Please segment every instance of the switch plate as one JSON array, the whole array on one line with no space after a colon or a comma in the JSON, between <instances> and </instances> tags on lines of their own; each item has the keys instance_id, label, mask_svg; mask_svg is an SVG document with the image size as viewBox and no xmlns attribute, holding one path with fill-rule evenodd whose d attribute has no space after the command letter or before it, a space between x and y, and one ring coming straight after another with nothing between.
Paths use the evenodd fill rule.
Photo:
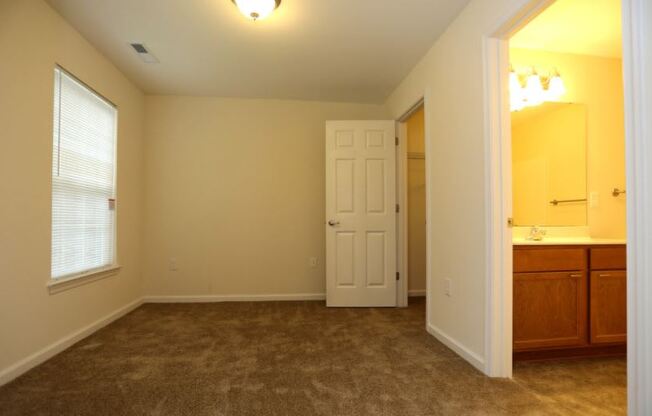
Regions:
<instances>
[{"instance_id":1,"label":"switch plate","mask_svg":"<svg viewBox=\"0 0 652 416\"><path fill-rule=\"evenodd\" d=\"M452 283L450 278L446 278L445 280L444 278L444 294L449 297L453 296L452 295Z\"/></svg>"},{"instance_id":2,"label":"switch plate","mask_svg":"<svg viewBox=\"0 0 652 416\"><path fill-rule=\"evenodd\" d=\"M309 260L309 266L312 268L316 268L318 265L319 264L318 259L317 257L310 257Z\"/></svg>"},{"instance_id":3,"label":"switch plate","mask_svg":"<svg viewBox=\"0 0 652 416\"><path fill-rule=\"evenodd\" d=\"M598 208L599 206L599 193L597 192L591 192L590 194L589 203L589 207L592 208Z\"/></svg>"}]
</instances>

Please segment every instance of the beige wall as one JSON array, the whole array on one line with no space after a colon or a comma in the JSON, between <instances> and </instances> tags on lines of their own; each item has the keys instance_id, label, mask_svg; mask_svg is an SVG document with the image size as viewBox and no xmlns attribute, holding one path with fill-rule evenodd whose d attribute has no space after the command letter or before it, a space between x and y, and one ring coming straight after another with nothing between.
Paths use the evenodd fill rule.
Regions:
<instances>
[{"instance_id":1,"label":"beige wall","mask_svg":"<svg viewBox=\"0 0 652 416\"><path fill-rule=\"evenodd\" d=\"M426 288L426 213L425 184L425 159L409 158L408 163L408 291L413 292L423 292ZM425 127L423 106L406 121L408 144L408 153L425 154Z\"/></svg>"},{"instance_id":2,"label":"beige wall","mask_svg":"<svg viewBox=\"0 0 652 416\"><path fill-rule=\"evenodd\" d=\"M2 199L0 213L0 374L13 364L128 304L141 296L140 260L140 237L143 151L141 141L144 98L142 93L48 6L41 0L0 0L0 78L3 82L0 92L0 193ZM54 64L60 64L114 102L119 107L117 189L119 202L118 215L118 254L122 269L118 275L52 295L48 293L46 286L50 278L51 172Z\"/></svg>"},{"instance_id":3,"label":"beige wall","mask_svg":"<svg viewBox=\"0 0 652 416\"><path fill-rule=\"evenodd\" d=\"M483 37L493 33L501 19L509 15L514 6L527 4L527 0L472 0L423 58L386 101L393 117L398 118L425 95L425 112L430 176L427 180L432 199L430 232L432 245L428 248L432 262L428 320L430 325L456 343L479 363L484 359L485 286L486 282L486 221L485 210L486 198L485 177ZM444 295L444 281L451 278L452 296Z\"/></svg>"},{"instance_id":4,"label":"beige wall","mask_svg":"<svg viewBox=\"0 0 652 416\"><path fill-rule=\"evenodd\" d=\"M381 106L293 101L147 96L146 113L146 167L145 265L146 293L150 295L189 295L323 294L325 290L324 256L325 228L325 121L331 119L386 119L388 115ZM309 266L309 257L318 257L319 265L315 269ZM169 271L170 258L176 259L178 271Z\"/></svg>"},{"instance_id":5,"label":"beige wall","mask_svg":"<svg viewBox=\"0 0 652 416\"><path fill-rule=\"evenodd\" d=\"M625 189L625 146L622 60L605 58L519 49L510 49L510 61L516 69L534 65L538 68L557 68L563 77L567 91L562 101L586 105L587 125L587 184L589 194L597 192L599 196L599 206L588 209L588 224L592 237L605 238L624 238L626 234L626 201L625 194L615 199L611 194L613 188Z\"/></svg>"}]
</instances>

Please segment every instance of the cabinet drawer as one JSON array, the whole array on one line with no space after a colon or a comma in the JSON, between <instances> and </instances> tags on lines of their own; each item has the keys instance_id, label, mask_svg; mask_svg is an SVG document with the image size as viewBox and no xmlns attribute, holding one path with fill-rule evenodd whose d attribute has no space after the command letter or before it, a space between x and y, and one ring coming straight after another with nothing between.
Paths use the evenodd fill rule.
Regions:
<instances>
[{"instance_id":1,"label":"cabinet drawer","mask_svg":"<svg viewBox=\"0 0 652 416\"><path fill-rule=\"evenodd\" d=\"M592 270L626 270L626 246L616 246L618 247L594 248L591 249L590 261Z\"/></svg>"},{"instance_id":2,"label":"cabinet drawer","mask_svg":"<svg viewBox=\"0 0 652 416\"><path fill-rule=\"evenodd\" d=\"M514 258L513 263L514 273L535 272L560 271L585 270L587 266L587 250L584 248L538 248L534 249L518 249L514 250Z\"/></svg>"}]
</instances>

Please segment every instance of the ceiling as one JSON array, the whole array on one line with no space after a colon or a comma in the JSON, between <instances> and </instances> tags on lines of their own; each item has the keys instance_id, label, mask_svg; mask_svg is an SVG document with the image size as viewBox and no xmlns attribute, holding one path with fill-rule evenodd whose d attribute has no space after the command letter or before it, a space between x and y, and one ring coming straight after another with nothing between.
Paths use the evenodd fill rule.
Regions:
<instances>
[{"instance_id":1,"label":"ceiling","mask_svg":"<svg viewBox=\"0 0 652 416\"><path fill-rule=\"evenodd\" d=\"M464 0L284 0L279 9L267 19L255 22L245 19L230 0L47 0L51 5L134 82L148 94L200 95L382 103L468 2ZM141 61L128 44L134 42L142 43L160 60L159 64L147 64Z\"/></svg>"},{"instance_id":2,"label":"ceiling","mask_svg":"<svg viewBox=\"0 0 652 416\"><path fill-rule=\"evenodd\" d=\"M621 58L622 51L621 0L558 0L510 39L510 47L543 50L554 52L579 54L613 58Z\"/></svg>"}]
</instances>

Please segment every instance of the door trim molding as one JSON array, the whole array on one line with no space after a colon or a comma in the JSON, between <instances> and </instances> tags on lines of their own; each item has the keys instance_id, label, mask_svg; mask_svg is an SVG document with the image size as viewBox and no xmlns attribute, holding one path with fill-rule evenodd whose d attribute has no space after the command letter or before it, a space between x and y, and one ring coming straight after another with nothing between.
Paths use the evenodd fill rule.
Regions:
<instances>
[{"instance_id":1,"label":"door trim molding","mask_svg":"<svg viewBox=\"0 0 652 416\"><path fill-rule=\"evenodd\" d=\"M625 102L626 158L627 180L627 221L628 227L627 262L628 370L628 415L652 414L652 398L649 394L652 389L652 307L650 303L652 296L652 263L647 260L652 250L652 149L650 143L652 139L652 83L649 74L652 69L652 6L648 0L622 0L623 42L623 70Z\"/></svg>"},{"instance_id":2,"label":"door trim molding","mask_svg":"<svg viewBox=\"0 0 652 416\"><path fill-rule=\"evenodd\" d=\"M397 234L397 257L401 278L397 290L397 305L401 307L407 307L410 294L408 287L409 278L408 265L408 225L407 214L409 208L408 204L407 183L408 179L407 172L408 157L407 144L407 129L406 122L409 117L420 108L423 107L424 115L425 174L426 224L426 288L424 293L426 298L426 327L429 328L430 306L431 254L429 247L432 247L431 240L431 234L429 226L432 222L430 210L431 204L431 193L429 187L431 171L429 158L431 153L430 146L428 139L429 133L428 93L427 89L396 121L397 125L396 129L399 139L399 148L397 158L397 181L398 191L397 195L401 205L397 223L399 227Z\"/></svg>"}]
</instances>

